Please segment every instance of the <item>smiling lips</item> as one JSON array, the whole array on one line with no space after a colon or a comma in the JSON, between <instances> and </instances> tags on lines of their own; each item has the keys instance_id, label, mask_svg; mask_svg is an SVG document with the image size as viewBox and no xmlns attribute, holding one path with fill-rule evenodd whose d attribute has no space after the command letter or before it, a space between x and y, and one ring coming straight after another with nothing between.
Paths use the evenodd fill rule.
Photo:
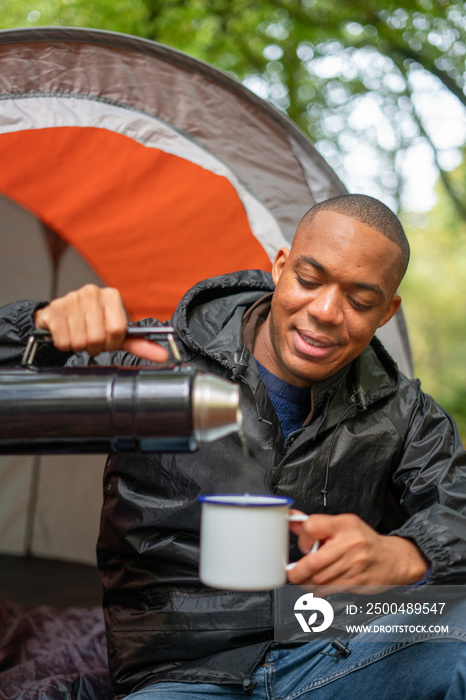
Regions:
<instances>
[{"instance_id":1,"label":"smiling lips","mask_svg":"<svg viewBox=\"0 0 466 700\"><path fill-rule=\"evenodd\" d=\"M327 337L318 335L308 331L300 331L296 329L294 333L295 347L298 352L312 358L324 358L331 354L338 344Z\"/></svg>"}]
</instances>

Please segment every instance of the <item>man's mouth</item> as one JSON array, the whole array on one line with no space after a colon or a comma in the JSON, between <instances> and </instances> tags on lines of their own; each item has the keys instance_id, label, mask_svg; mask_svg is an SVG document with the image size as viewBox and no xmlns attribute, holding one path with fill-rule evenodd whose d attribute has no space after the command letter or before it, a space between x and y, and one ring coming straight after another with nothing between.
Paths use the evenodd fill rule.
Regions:
<instances>
[{"instance_id":1,"label":"man's mouth","mask_svg":"<svg viewBox=\"0 0 466 700\"><path fill-rule=\"evenodd\" d=\"M310 345L317 347L328 347L336 345L337 343L331 339L327 337L318 335L308 331L301 331L299 330L297 331L303 340Z\"/></svg>"},{"instance_id":2,"label":"man's mouth","mask_svg":"<svg viewBox=\"0 0 466 700\"><path fill-rule=\"evenodd\" d=\"M314 357L326 357L339 344L327 337L318 335L311 332L296 330L295 333L295 345L298 352Z\"/></svg>"}]
</instances>

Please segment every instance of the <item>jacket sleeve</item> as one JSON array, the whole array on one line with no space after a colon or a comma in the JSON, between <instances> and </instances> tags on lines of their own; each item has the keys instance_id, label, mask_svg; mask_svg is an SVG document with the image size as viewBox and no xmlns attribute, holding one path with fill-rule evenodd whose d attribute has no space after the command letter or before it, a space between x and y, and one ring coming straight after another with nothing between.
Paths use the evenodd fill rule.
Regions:
<instances>
[{"instance_id":1,"label":"jacket sleeve","mask_svg":"<svg viewBox=\"0 0 466 700\"><path fill-rule=\"evenodd\" d=\"M400 504L409 517L402 527L391 533L413 539L432 565L427 583L466 583L466 457L457 426L449 415L428 395L423 393L417 382L417 395L414 405L401 459L393 477L394 482L401 490Z\"/></svg>"},{"instance_id":2,"label":"jacket sleeve","mask_svg":"<svg viewBox=\"0 0 466 700\"><path fill-rule=\"evenodd\" d=\"M19 365L28 339L35 328L33 315L35 311L46 306L48 302L26 301L17 301L0 308L0 367L11 367ZM40 345L37 355L37 363L46 366L60 366L66 363L70 353L64 353L59 351L50 344Z\"/></svg>"}]
</instances>

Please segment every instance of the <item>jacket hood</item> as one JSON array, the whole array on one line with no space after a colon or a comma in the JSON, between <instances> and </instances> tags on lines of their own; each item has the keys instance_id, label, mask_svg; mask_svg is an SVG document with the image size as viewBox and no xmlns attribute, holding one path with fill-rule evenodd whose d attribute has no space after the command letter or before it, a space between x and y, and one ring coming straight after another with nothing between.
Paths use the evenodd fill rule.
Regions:
<instances>
[{"instance_id":1,"label":"jacket hood","mask_svg":"<svg viewBox=\"0 0 466 700\"><path fill-rule=\"evenodd\" d=\"M211 358L231 369L239 362L242 350L241 335L239 331L245 311L258 300L275 289L271 274L260 270L245 270L208 279L197 284L188 291L181 300L172 318L172 325L176 328L180 338L187 348L195 354Z\"/></svg>"}]
</instances>

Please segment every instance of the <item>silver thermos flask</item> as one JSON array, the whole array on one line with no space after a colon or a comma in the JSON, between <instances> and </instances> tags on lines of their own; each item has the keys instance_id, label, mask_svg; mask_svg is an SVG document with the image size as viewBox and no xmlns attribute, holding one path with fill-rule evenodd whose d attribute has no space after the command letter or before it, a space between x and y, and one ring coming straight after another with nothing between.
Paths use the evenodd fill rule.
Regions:
<instances>
[{"instance_id":1,"label":"silver thermos flask","mask_svg":"<svg viewBox=\"0 0 466 700\"><path fill-rule=\"evenodd\" d=\"M173 365L160 367L147 366L123 367L90 365L85 367L52 369L37 368L31 364L37 341L42 341L39 333L32 344L34 351L28 355L23 367L0 371L0 454L102 453L133 450L149 452L174 451L194 451L203 443L212 441L239 430L241 426L240 386L214 374L200 372L191 366L179 362ZM148 337L167 334L173 350L172 328L163 327L154 329L139 329Z\"/></svg>"}]
</instances>

